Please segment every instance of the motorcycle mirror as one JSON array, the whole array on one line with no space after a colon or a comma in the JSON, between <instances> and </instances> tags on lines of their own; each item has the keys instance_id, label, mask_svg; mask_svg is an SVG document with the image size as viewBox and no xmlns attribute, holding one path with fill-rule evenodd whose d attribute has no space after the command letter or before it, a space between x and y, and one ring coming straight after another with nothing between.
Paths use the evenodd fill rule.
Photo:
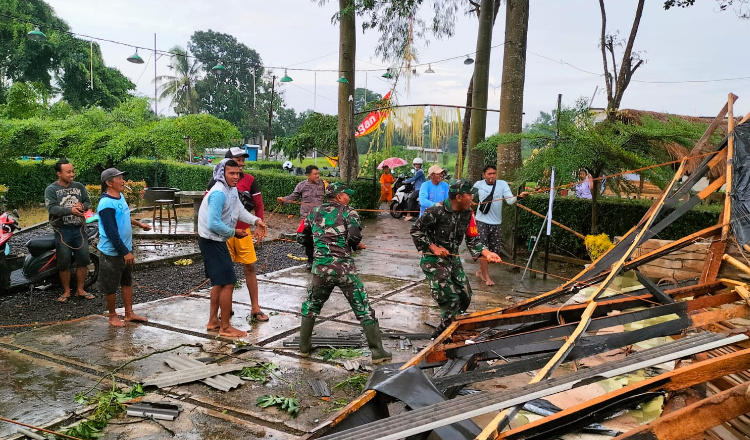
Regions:
<instances>
[{"instance_id":1,"label":"motorcycle mirror","mask_svg":"<svg viewBox=\"0 0 750 440\"><path fill-rule=\"evenodd\" d=\"M19 217L20 219L20 216L16 208L12 211L12 215L18 219Z\"/></svg>"}]
</instances>

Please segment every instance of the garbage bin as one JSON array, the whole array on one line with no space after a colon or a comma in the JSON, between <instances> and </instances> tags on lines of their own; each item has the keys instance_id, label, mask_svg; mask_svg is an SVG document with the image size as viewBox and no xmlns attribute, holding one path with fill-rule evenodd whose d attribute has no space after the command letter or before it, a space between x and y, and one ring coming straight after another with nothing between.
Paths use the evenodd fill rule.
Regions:
<instances>
[{"instance_id":1,"label":"garbage bin","mask_svg":"<svg viewBox=\"0 0 750 440\"><path fill-rule=\"evenodd\" d=\"M144 197L147 205L153 205L154 200L175 200L175 193L180 190L176 188L164 187L146 187Z\"/></svg>"}]
</instances>

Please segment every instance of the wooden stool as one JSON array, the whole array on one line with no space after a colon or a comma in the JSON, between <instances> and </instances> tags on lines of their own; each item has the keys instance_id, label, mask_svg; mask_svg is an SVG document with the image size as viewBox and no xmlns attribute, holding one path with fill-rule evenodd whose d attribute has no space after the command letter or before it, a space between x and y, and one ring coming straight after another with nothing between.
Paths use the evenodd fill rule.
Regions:
<instances>
[{"instance_id":1,"label":"wooden stool","mask_svg":"<svg viewBox=\"0 0 750 440\"><path fill-rule=\"evenodd\" d=\"M153 227L155 227L155 221L159 220L161 228L162 226L162 222L165 218L163 215L163 208L166 207L167 213L167 218L169 227L171 230L171 221L173 216L177 226L177 217L176 212L175 201L173 200L161 199L163 200L156 200L152 203L154 204L153 208L152 223ZM157 207L159 211L159 215L156 215ZM170 213L170 207L172 211Z\"/></svg>"}]
</instances>

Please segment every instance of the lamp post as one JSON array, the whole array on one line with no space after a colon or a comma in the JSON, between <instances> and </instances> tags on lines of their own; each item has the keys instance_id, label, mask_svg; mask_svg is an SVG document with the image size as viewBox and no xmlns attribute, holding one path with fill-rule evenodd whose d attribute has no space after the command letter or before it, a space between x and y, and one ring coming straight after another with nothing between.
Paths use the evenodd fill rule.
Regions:
<instances>
[{"instance_id":1,"label":"lamp post","mask_svg":"<svg viewBox=\"0 0 750 440\"><path fill-rule=\"evenodd\" d=\"M269 111L268 126L266 144L266 150L264 153L264 159L267 160L269 156L270 152L270 145L272 122L273 108L273 104L275 85L275 75L272 75L272 85L270 101L269 106Z\"/></svg>"},{"instance_id":2,"label":"lamp post","mask_svg":"<svg viewBox=\"0 0 750 440\"><path fill-rule=\"evenodd\" d=\"M154 50L153 54L154 66L154 114L158 119L158 105L157 82L157 37L155 32L154 34ZM158 186L158 152L155 146L154 153L155 164L154 173L154 186ZM144 62L137 52L138 48L136 46L136 50L134 54L127 58L129 62L137 64L143 64Z\"/></svg>"}]
</instances>

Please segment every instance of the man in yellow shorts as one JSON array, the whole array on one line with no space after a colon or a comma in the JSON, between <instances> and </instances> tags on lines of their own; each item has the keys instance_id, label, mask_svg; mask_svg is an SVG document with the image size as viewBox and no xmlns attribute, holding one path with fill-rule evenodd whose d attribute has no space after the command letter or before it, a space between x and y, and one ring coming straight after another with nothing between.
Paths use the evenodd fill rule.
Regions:
<instances>
[{"instance_id":1,"label":"man in yellow shorts","mask_svg":"<svg viewBox=\"0 0 750 440\"><path fill-rule=\"evenodd\" d=\"M264 322L269 320L269 316L262 312L259 305L257 275L256 277L255 264L257 258L254 246L252 233L243 238L231 237L226 242L232 261L243 265L244 272L251 303L251 318L257 321ZM258 184L253 175L242 172L236 187L244 207L247 211L251 212L264 221L264 206ZM246 158L250 156L242 148L234 147L227 151L225 157L233 159L242 169ZM249 225L238 221L236 229L249 229ZM213 179L209 182L208 189L215 183Z\"/></svg>"}]
</instances>

